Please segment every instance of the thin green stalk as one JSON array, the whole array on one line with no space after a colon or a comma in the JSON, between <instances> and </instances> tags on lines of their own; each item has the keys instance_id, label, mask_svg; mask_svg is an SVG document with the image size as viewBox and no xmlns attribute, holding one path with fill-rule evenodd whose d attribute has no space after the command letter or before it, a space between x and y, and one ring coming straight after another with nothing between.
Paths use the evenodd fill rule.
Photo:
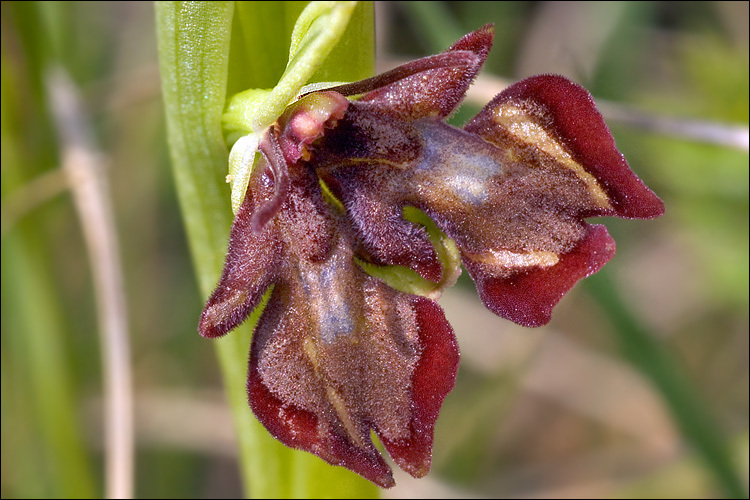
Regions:
<instances>
[{"instance_id":1,"label":"thin green stalk","mask_svg":"<svg viewBox=\"0 0 750 500\"><path fill-rule=\"evenodd\" d=\"M102 154L95 147L91 123L85 113L79 92L66 71L61 66L52 66L48 71L46 79L51 110L56 125L63 169L70 180L70 189L84 235L95 291L103 373L105 454L105 493L107 498L129 498L133 496L134 484L134 451L133 395L127 310L124 288L124 273L122 268L109 187L102 163Z\"/></svg>"},{"instance_id":2,"label":"thin green stalk","mask_svg":"<svg viewBox=\"0 0 750 500\"><path fill-rule=\"evenodd\" d=\"M252 3L214 2L157 2L156 13L163 92L174 175L195 269L203 296L207 298L220 276L231 224L230 191L226 183L228 152L222 133L222 116L228 89L234 92L257 86L270 86L282 75L273 73L285 69L292 24L305 5L297 2ZM257 318L257 313L241 327L215 342L237 431L242 474L248 496L274 498L332 496L374 496L378 493L374 486L344 469L331 467L312 455L287 448L274 439L256 420L248 407L245 386L251 332ZM349 57L347 77L355 73L358 78L371 75L373 38L372 5L357 7L344 37L350 47L366 46L356 60ZM336 76L335 66L325 76Z\"/></svg>"},{"instance_id":3,"label":"thin green stalk","mask_svg":"<svg viewBox=\"0 0 750 500\"><path fill-rule=\"evenodd\" d=\"M644 374L650 379L668 406L675 422L685 437L715 476L725 495L729 498L747 498L747 493L743 485L718 426L693 388L681 372L672 354L666 350L627 307L618 294L609 275L610 271L606 268L584 281L586 285L611 320L618 338L623 354Z\"/></svg>"},{"instance_id":4,"label":"thin green stalk","mask_svg":"<svg viewBox=\"0 0 750 500\"><path fill-rule=\"evenodd\" d=\"M2 257L2 398L2 496L88 498L97 497L96 481L79 419L78 398L70 356L70 333L61 303L61 289L53 271L56 250L45 230L44 215L31 212L8 227L3 220ZM4 204L9 193L19 192L33 178L47 172L54 163L55 148L39 146L55 143L43 112L46 106L41 89L43 68L52 50L46 37L40 34L39 6L31 1L3 4L3 30L12 25L11 42L2 46L2 113L2 189Z\"/></svg>"}]
</instances>

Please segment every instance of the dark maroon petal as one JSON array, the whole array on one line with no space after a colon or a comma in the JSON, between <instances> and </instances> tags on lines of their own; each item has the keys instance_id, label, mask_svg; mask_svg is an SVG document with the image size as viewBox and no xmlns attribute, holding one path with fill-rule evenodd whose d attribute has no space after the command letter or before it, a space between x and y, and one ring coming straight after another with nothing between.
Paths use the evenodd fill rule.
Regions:
<instances>
[{"instance_id":1,"label":"dark maroon petal","mask_svg":"<svg viewBox=\"0 0 750 500\"><path fill-rule=\"evenodd\" d=\"M555 264L543 267L538 265L506 271L505 275L496 275L501 269L497 266L489 266L464 256L463 261L468 271L476 283L480 298L488 308L498 315L522 325L532 327L544 325L549 322L552 309L569 290L580 280L596 272L615 255L615 243L604 226L600 225L587 226L586 234L571 251L559 256L559 261Z\"/></svg>"},{"instance_id":2,"label":"dark maroon petal","mask_svg":"<svg viewBox=\"0 0 750 500\"><path fill-rule=\"evenodd\" d=\"M465 126L465 130L475 133L489 141L507 147L508 134L517 141L528 142L535 134L522 135L511 129L515 125L520 130L532 123L540 125L554 140L559 141L578 164L593 177L605 192L611 204L611 209L594 215L614 215L630 218L652 218L664 214L664 203L633 173L624 157L617 149L611 134L588 91L582 87L559 75L540 75L525 79L511 86L496 97L473 119Z\"/></svg>"},{"instance_id":3,"label":"dark maroon petal","mask_svg":"<svg viewBox=\"0 0 750 500\"><path fill-rule=\"evenodd\" d=\"M463 98L467 88L481 68L494 40L494 27L489 24L482 28L466 35L459 40L444 53L455 51L471 51L479 57L470 66L460 65L454 68L444 68L425 71L402 79L366 94L359 101L373 106L383 113L398 116L404 119L416 119L426 117L443 118L452 112Z\"/></svg>"},{"instance_id":4,"label":"dark maroon petal","mask_svg":"<svg viewBox=\"0 0 750 500\"><path fill-rule=\"evenodd\" d=\"M199 331L202 336L211 338L222 336L243 322L260 302L265 291L275 280L281 258L281 245L277 227L273 224L267 224L259 233L252 230L252 218L257 205L265 204L272 195L273 188L264 168L258 168L251 177L246 197L234 221L230 234L229 246L221 278L217 287L207 302L202 313L199 325Z\"/></svg>"},{"instance_id":5,"label":"dark maroon petal","mask_svg":"<svg viewBox=\"0 0 750 500\"><path fill-rule=\"evenodd\" d=\"M424 228L402 218L402 205L384 203L388 187L390 172L384 172L376 167L368 177L365 172L370 168L363 163L357 172L349 171L353 175L350 179L345 173L335 181L336 192L345 192L347 212L359 233L357 255L377 265L398 265L411 268L424 278L438 283L441 279L443 272L442 266Z\"/></svg>"},{"instance_id":6,"label":"dark maroon petal","mask_svg":"<svg viewBox=\"0 0 750 500\"><path fill-rule=\"evenodd\" d=\"M327 132L323 138L315 143L311 163L320 177L346 208L347 213L358 232L357 238L353 240L354 249L361 258L378 265L400 265L411 268L426 279L439 282L442 276L442 267L425 231L419 226L402 218L402 210L405 203L404 193L417 189L409 180L409 171L420 156L423 139L413 123L394 119L362 106L359 102L352 102L343 119L339 120L336 128Z\"/></svg>"},{"instance_id":7,"label":"dark maroon petal","mask_svg":"<svg viewBox=\"0 0 750 500\"><path fill-rule=\"evenodd\" d=\"M411 436L408 440L393 441L382 437L383 445L400 467L415 477L421 477L429 472L431 461L434 427L445 396L453 389L459 362L459 352L455 337L440 308L435 302L419 297L414 302L417 315L421 353L412 381L412 406L413 416L410 424Z\"/></svg>"}]
</instances>

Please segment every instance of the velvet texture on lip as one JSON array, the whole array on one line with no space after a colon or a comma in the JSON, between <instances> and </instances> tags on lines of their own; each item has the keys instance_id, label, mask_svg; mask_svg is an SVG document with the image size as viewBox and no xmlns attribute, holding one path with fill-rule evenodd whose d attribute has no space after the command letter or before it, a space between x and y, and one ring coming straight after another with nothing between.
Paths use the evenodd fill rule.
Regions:
<instances>
[{"instance_id":1,"label":"velvet texture on lip","mask_svg":"<svg viewBox=\"0 0 750 500\"><path fill-rule=\"evenodd\" d=\"M489 25L464 37L442 54L418 60L374 78L302 96L261 138L262 161L253 171L247 193L233 226L223 275L201 316L200 333L207 337L221 337L248 317L270 287L274 287L252 338L247 388L251 408L267 429L285 444L314 453L330 463L345 466L385 488L393 485L392 472L371 441L372 430L399 467L418 478L429 471L435 421L445 396L453 387L458 364L458 350L453 332L436 301L398 289L365 272L358 262L385 268L400 265L433 282L450 284L451 264L440 258L424 227L403 217L405 207L417 207L454 241L485 305L496 314L526 326L547 324L553 307L577 281L597 271L615 254L614 242L603 225L589 225L584 219L599 216L650 218L663 214L663 203L630 171L587 90L561 76L541 75L518 82L497 96L461 130L442 121L455 109L481 67L492 44L493 28Z\"/></svg>"}]
</instances>

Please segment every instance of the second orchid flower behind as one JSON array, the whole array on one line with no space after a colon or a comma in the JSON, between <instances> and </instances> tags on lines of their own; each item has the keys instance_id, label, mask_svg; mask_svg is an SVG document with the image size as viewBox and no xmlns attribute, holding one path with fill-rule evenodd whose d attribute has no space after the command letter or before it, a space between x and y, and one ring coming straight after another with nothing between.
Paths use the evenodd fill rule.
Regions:
<instances>
[{"instance_id":1,"label":"second orchid flower behind","mask_svg":"<svg viewBox=\"0 0 750 500\"><path fill-rule=\"evenodd\" d=\"M430 469L434 425L445 395L453 388L459 355L454 335L434 297L460 273L458 256L477 285L481 299L496 314L528 327L546 324L556 303L577 281L599 270L615 253L615 244L604 226L587 224L587 217L654 218L664 213L663 203L629 169L587 90L560 76L544 75L522 80L497 96L461 130L442 122L458 104L488 55L494 35L491 24L463 37L443 54L420 59L374 78L306 95L295 101L259 141L263 159L252 173L246 196L233 224L223 276L201 315L200 333L208 338L224 335L247 318L269 288L273 289L255 331L249 356L248 397L255 415L273 435L287 445L312 452L332 464L344 466L385 488L393 485L392 472L370 439L373 430L397 465L418 478ZM417 279L435 286L411 288L399 277L409 268Z\"/></svg>"}]
</instances>

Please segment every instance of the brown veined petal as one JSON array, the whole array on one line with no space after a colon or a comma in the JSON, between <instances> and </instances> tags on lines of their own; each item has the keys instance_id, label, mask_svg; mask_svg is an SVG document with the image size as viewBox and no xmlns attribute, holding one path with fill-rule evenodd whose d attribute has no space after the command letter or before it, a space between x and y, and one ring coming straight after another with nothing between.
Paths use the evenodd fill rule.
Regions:
<instances>
[{"instance_id":1,"label":"brown veined petal","mask_svg":"<svg viewBox=\"0 0 750 500\"><path fill-rule=\"evenodd\" d=\"M586 184L592 197L597 201L599 208L585 215L613 215L629 218L653 218L664 214L664 203L633 173L624 157L617 149L611 134L588 91L560 75L540 75L525 79L511 86L496 97L474 118L463 128L502 148L507 156L524 160L528 155L529 146L551 156L563 168L571 170Z\"/></svg>"},{"instance_id":2,"label":"brown veined petal","mask_svg":"<svg viewBox=\"0 0 750 500\"><path fill-rule=\"evenodd\" d=\"M199 331L202 336L211 338L222 336L243 322L260 302L264 293L276 278L281 256L281 245L277 227L273 224L266 224L260 232L251 231L252 217L258 206L263 204L273 196L273 186L264 168L257 168L251 177L246 196L234 221L230 234L230 240L223 270L219 283L204 307L199 324Z\"/></svg>"},{"instance_id":3,"label":"brown veined petal","mask_svg":"<svg viewBox=\"0 0 750 500\"><path fill-rule=\"evenodd\" d=\"M560 255L542 252L530 253L493 252L481 256L462 254L462 261L475 282L481 299L487 308L500 316L522 325L532 327L544 325L549 322L553 308L568 291L580 280L596 272L615 255L615 243L603 225L586 225L586 233L573 249Z\"/></svg>"},{"instance_id":4,"label":"brown veined petal","mask_svg":"<svg viewBox=\"0 0 750 500\"><path fill-rule=\"evenodd\" d=\"M288 445L310 451L332 464L345 466L384 487L393 486L391 471L371 441L370 430L376 433L401 467L414 475L422 475L429 469L433 428L442 399L452 389L458 361L458 353L452 331L438 306L430 300L398 292L366 274L355 264L346 233L346 223L326 209L311 175L303 179L293 180L289 198L278 218L284 241L284 263L279 279L254 335L249 367L248 394L254 413L273 435ZM308 250L320 246L309 227L345 224L330 241L327 253Z\"/></svg>"}]
</instances>

